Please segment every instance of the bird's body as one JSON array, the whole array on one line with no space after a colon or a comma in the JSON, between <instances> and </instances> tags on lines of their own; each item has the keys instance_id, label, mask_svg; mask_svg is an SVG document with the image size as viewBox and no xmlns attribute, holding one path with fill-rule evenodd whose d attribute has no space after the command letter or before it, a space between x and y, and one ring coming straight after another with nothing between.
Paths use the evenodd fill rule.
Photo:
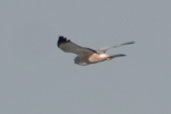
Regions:
<instances>
[{"instance_id":1,"label":"bird's body","mask_svg":"<svg viewBox=\"0 0 171 114\"><path fill-rule=\"evenodd\" d=\"M74 60L75 64L84 65L82 66L92 64L105 61L108 60L110 60L116 57L118 57L127 56L124 54L109 55L105 53L108 49L109 49L111 48L107 48L102 50L96 50L89 48L82 47L74 43L62 36L59 36L58 43L57 41L57 46L65 52L73 53L77 55L75 59ZM133 42L129 43L124 44L122 45L133 44Z\"/></svg>"}]
</instances>

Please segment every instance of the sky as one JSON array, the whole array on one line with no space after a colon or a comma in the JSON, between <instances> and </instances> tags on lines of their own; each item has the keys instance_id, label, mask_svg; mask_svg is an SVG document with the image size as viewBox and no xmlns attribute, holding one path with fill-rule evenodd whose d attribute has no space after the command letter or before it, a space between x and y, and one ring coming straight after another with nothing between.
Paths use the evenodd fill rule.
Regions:
<instances>
[{"instance_id":1,"label":"sky","mask_svg":"<svg viewBox=\"0 0 171 114\"><path fill-rule=\"evenodd\" d=\"M171 112L171 60L170 62L171 55L170 51L171 47L171 17L170 13L171 9L170 5L171 1L167 0L78 0L0 0L0 54L0 113L3 114L170 114ZM118 48L110 51L110 53L117 53L126 54L126 57L118 58L111 61L85 66L81 66L74 64L73 60L75 55L62 52L56 45L59 35L63 35L74 42L80 45L94 49L103 47L110 46L129 41L137 42L133 45Z\"/></svg>"}]
</instances>

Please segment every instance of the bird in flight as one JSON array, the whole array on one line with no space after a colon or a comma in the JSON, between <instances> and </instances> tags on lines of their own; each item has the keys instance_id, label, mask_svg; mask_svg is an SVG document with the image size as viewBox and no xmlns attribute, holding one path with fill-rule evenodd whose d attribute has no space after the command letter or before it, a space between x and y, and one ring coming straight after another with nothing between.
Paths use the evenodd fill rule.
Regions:
<instances>
[{"instance_id":1,"label":"bird in flight","mask_svg":"<svg viewBox=\"0 0 171 114\"><path fill-rule=\"evenodd\" d=\"M124 43L110 47L106 48L100 49L95 50L90 48L80 46L63 36L59 36L59 38L57 42L57 46L62 50L65 52L72 53L76 54L77 55L74 60L75 64L81 65L83 66L96 63L102 62L108 60L112 60L113 58L127 56L124 54L118 54L110 55L106 53L109 49L115 48L126 45L134 44L134 41Z\"/></svg>"}]
</instances>

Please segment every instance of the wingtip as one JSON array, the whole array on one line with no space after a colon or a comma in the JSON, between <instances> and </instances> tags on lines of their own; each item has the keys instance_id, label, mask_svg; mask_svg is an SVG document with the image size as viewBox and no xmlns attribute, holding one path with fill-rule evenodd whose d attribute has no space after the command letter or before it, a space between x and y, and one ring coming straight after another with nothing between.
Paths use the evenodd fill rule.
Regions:
<instances>
[{"instance_id":1,"label":"wingtip","mask_svg":"<svg viewBox=\"0 0 171 114\"><path fill-rule=\"evenodd\" d=\"M58 48L62 43L66 43L71 41L66 38L67 37L61 36L59 36L57 44Z\"/></svg>"},{"instance_id":2,"label":"wingtip","mask_svg":"<svg viewBox=\"0 0 171 114\"><path fill-rule=\"evenodd\" d=\"M131 41L126 43L124 44L135 44L135 41Z\"/></svg>"},{"instance_id":3,"label":"wingtip","mask_svg":"<svg viewBox=\"0 0 171 114\"><path fill-rule=\"evenodd\" d=\"M137 42L133 41L129 43L134 44Z\"/></svg>"}]
</instances>

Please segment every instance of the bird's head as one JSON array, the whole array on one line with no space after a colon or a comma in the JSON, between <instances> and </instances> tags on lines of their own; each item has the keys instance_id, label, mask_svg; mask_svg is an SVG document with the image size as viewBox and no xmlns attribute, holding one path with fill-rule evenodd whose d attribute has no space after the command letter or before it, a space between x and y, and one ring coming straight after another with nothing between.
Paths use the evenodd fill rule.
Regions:
<instances>
[{"instance_id":1,"label":"bird's head","mask_svg":"<svg viewBox=\"0 0 171 114\"><path fill-rule=\"evenodd\" d=\"M74 63L78 65L84 66L89 65L87 63L83 62L81 62L79 57L77 56L76 58L75 56Z\"/></svg>"}]
</instances>

